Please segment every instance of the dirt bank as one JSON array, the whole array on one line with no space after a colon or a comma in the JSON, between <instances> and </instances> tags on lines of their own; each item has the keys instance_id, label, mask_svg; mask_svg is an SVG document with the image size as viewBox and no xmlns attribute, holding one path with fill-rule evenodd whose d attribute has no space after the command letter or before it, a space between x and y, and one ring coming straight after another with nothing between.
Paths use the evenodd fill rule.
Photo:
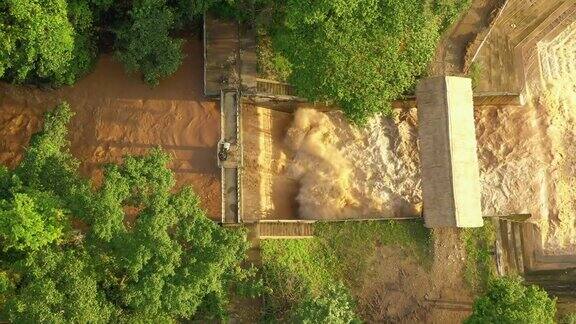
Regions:
<instances>
[{"instance_id":1,"label":"dirt bank","mask_svg":"<svg viewBox=\"0 0 576 324\"><path fill-rule=\"evenodd\" d=\"M158 87L152 88L146 85L136 76L126 74L121 64L108 55L103 55L99 60L94 71L74 86L51 91L0 84L0 162L12 166L18 162L31 134L40 128L43 112L63 100L68 101L76 114L72 120L70 130L71 149L74 155L80 159L82 172L97 179L100 175L100 167L103 163L120 161L124 154L142 154L152 147L161 146L173 156L172 167L179 185L192 185L201 198L211 217L220 218L220 178L215 158L216 145L219 138L219 109L216 103L205 99L202 94L202 43L195 38L188 40L185 48L186 58L181 68L171 77L161 82Z\"/></svg>"}]
</instances>

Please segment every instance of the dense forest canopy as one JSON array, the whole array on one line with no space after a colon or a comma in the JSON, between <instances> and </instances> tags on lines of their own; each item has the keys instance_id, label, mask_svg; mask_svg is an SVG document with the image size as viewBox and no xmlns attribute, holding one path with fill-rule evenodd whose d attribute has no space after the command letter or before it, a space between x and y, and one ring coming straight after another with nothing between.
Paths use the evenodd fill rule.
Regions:
<instances>
[{"instance_id":1,"label":"dense forest canopy","mask_svg":"<svg viewBox=\"0 0 576 324\"><path fill-rule=\"evenodd\" d=\"M8 0L0 2L0 78L15 83L38 83L56 85L71 85L91 70L101 49L114 51L118 59L123 62L128 70L141 72L145 81L151 84L157 84L160 79L174 73L182 61L182 40L170 35L175 31L184 27L202 12L202 6L188 11L174 9L184 7L186 3L197 3L193 0L185 0L171 1L170 6L166 0L145 0L123 1L101 0ZM111 48L101 45L111 41Z\"/></svg>"},{"instance_id":2,"label":"dense forest canopy","mask_svg":"<svg viewBox=\"0 0 576 324\"><path fill-rule=\"evenodd\" d=\"M358 323L354 299L338 279L338 267L363 268L361 260L339 252L338 247L354 256L366 242L365 234L355 245L338 224L324 227L324 241L301 241L264 244L264 271L268 282L254 281L256 269L242 269L248 247L245 231L224 229L208 219L191 187L176 190L174 175L167 167L170 157L159 148L143 156L126 156L122 163L106 165L101 183L97 186L78 172L79 162L70 153L66 127L73 113L65 102L46 114L42 131L32 137L21 162L13 170L0 165L0 322L50 323L175 322L184 319L221 319L226 316L228 296L232 288L251 298L265 292L264 320L267 313L293 323ZM294 86L298 95L313 101L325 101L340 107L350 120L360 125L376 113L391 114L391 102L413 90L417 79L426 74L441 36L471 4L469 0L4 0L0 2L0 80L13 83L57 86L72 85L92 70L100 52L110 52L132 73L138 73L147 84L155 85L175 72L183 62L183 33L197 29L202 14L209 12L253 26L272 48L265 63ZM486 294L476 299L468 323L554 323L557 303L539 287L526 285L518 278L487 278ZM428 254L429 234L413 231L411 225L365 225L345 225L362 233L372 233L378 245L395 239L393 232ZM488 247L486 255L467 256L473 262L492 262ZM576 316L572 314L564 321L573 323Z\"/></svg>"},{"instance_id":3,"label":"dense forest canopy","mask_svg":"<svg viewBox=\"0 0 576 324\"><path fill-rule=\"evenodd\" d=\"M198 198L189 187L174 192L174 174L167 168L168 156L158 148L143 156L127 156L122 164L111 164L106 167L101 187L95 188L78 173L78 161L69 153L66 126L72 115L68 105L62 104L46 115L43 131L33 136L22 161L13 171L0 166L0 309L0 318L16 322L96 322L139 321L163 322L196 316L219 317L225 315L227 292L231 284L248 275L239 267L248 247L244 232L225 229L208 219L200 207Z\"/></svg>"},{"instance_id":4,"label":"dense forest canopy","mask_svg":"<svg viewBox=\"0 0 576 324\"><path fill-rule=\"evenodd\" d=\"M154 85L177 70L184 56L182 50L183 40L175 36L179 31L190 30L206 11L247 23L271 35L275 54L271 63L284 72L286 77L295 87L299 95L314 101L327 101L338 105L353 122L361 123L376 112L390 113L390 102L414 88L416 78L425 74L442 32L452 24L469 5L470 0L313 0L142 0L122 1L100 0L5 0L0 6L0 78L14 83L41 83L55 85L72 84L91 70L100 50L112 50L128 71L140 73L147 83Z\"/></svg>"},{"instance_id":5,"label":"dense forest canopy","mask_svg":"<svg viewBox=\"0 0 576 324\"><path fill-rule=\"evenodd\" d=\"M416 78L425 74L442 32L455 20L470 1L466 0L443 1L401 0L356 0L352 1L328 0L286 0L283 20L272 33L273 45L287 61L292 72L288 78L300 95L311 100L332 102L342 109L348 118L357 123L361 123L376 112L391 113L390 103L415 87Z\"/></svg>"}]
</instances>

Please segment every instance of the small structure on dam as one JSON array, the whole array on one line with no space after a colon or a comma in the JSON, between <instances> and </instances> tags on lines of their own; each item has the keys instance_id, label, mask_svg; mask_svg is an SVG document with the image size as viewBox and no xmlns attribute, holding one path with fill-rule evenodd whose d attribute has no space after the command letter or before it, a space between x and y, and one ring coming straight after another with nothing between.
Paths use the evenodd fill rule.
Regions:
<instances>
[{"instance_id":1,"label":"small structure on dam","mask_svg":"<svg viewBox=\"0 0 576 324\"><path fill-rule=\"evenodd\" d=\"M420 151L422 178L423 200L424 207L423 211L426 227L481 227L483 223L481 211L481 192L474 121L473 98L471 80L467 78L446 76L441 76L422 80L417 87L417 93Z\"/></svg>"}]
</instances>

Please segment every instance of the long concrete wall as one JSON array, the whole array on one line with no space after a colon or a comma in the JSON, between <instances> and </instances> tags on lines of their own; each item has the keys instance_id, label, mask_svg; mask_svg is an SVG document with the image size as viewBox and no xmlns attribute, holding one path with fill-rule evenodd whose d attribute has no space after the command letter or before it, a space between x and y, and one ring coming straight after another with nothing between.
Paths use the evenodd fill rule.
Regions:
<instances>
[{"instance_id":1,"label":"long concrete wall","mask_svg":"<svg viewBox=\"0 0 576 324\"><path fill-rule=\"evenodd\" d=\"M481 210L479 170L474 122L471 80L467 78L455 77L436 77L422 80L418 86L417 93L420 151L422 175L423 203L424 218L427 227L479 227L483 225Z\"/></svg>"},{"instance_id":2,"label":"long concrete wall","mask_svg":"<svg viewBox=\"0 0 576 324\"><path fill-rule=\"evenodd\" d=\"M220 105L221 109L221 139L218 145L218 150L225 141L231 145L228 157L225 161L218 160L221 168L222 216L222 223L240 223L242 220L242 192L241 187L242 177L243 151L241 138L241 101L241 95L239 91L235 90L223 90L221 93Z\"/></svg>"}]
</instances>

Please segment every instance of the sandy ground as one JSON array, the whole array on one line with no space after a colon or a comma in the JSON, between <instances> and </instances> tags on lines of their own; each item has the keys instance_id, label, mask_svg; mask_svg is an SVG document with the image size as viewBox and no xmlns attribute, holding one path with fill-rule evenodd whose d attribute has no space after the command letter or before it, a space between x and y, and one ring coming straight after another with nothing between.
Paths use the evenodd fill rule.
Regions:
<instances>
[{"instance_id":1,"label":"sandy ground","mask_svg":"<svg viewBox=\"0 0 576 324\"><path fill-rule=\"evenodd\" d=\"M73 86L51 91L0 84L0 162L12 166L16 165L31 135L41 127L42 113L64 99L68 102L75 113L70 126L71 152L82 162L81 171L97 180L100 175L100 168L103 163L120 161L124 154L142 154L152 147L161 146L173 156L172 167L179 185L192 185L210 216L218 219L220 215L220 182L215 153L220 127L219 108L217 104L206 99L202 94L202 43L196 39L189 39L185 47L186 58L181 68L171 77L161 82L158 87L152 88L146 85L136 76L126 74L121 64L108 55L102 55L92 73Z\"/></svg>"}]
</instances>

